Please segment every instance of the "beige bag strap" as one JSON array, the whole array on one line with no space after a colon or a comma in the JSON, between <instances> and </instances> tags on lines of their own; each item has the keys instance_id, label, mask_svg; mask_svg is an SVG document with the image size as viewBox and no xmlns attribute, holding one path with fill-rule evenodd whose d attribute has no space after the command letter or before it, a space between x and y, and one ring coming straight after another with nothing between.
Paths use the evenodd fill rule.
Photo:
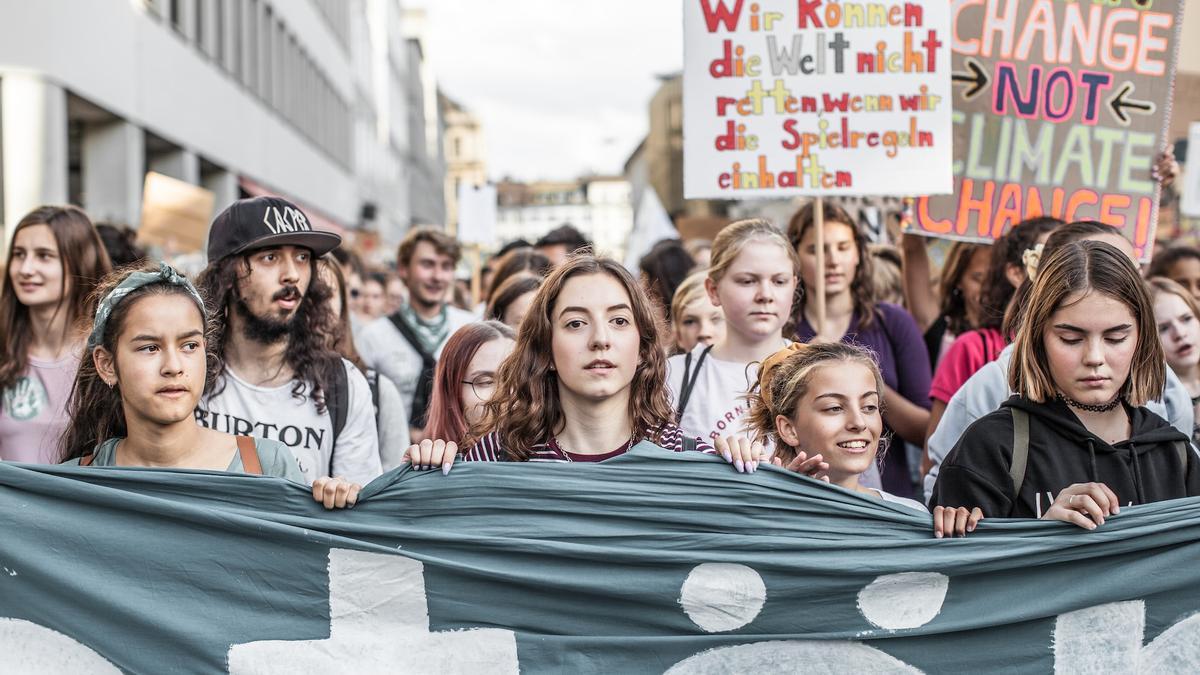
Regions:
<instances>
[{"instance_id":1,"label":"beige bag strap","mask_svg":"<svg viewBox=\"0 0 1200 675\"><path fill-rule=\"evenodd\" d=\"M1015 502L1018 498L1024 481L1027 465L1029 450L1029 418L1027 412L1010 406L1013 423L1013 451L1009 474L1013 484L1013 490L1012 497Z\"/></svg>"}]
</instances>

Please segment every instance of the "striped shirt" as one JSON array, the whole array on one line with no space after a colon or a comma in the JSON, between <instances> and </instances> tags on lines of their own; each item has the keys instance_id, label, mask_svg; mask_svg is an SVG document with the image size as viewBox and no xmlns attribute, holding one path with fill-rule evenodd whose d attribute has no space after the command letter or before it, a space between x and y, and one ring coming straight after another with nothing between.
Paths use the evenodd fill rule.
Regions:
<instances>
[{"instance_id":1,"label":"striped shirt","mask_svg":"<svg viewBox=\"0 0 1200 675\"><path fill-rule=\"evenodd\" d=\"M539 462L599 462L625 454L635 443L632 439L613 451L600 454L582 454L564 451L553 436L548 442L536 444L530 448L530 457L528 461ZM462 461L481 461L485 462L510 461L508 454L502 446L499 436L496 432L491 432L483 437L460 457ZM665 426L659 445L675 453L684 451L683 434L679 427L673 424ZM695 450L712 455L716 451L707 443L697 437Z\"/></svg>"}]
</instances>

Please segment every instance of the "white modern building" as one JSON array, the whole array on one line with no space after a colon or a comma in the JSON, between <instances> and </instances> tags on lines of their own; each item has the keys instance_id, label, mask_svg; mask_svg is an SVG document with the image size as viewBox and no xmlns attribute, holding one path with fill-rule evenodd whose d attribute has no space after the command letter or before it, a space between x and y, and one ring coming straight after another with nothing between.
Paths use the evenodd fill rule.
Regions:
<instances>
[{"instance_id":1,"label":"white modern building","mask_svg":"<svg viewBox=\"0 0 1200 675\"><path fill-rule=\"evenodd\" d=\"M72 202L85 207L96 219L139 225L144 174L153 170L213 190L217 211L237 197L272 192L296 201L322 226L338 230L361 228L377 234L362 239L390 248L413 222L440 223L444 217L440 144L427 138L440 129L436 103L423 97L437 88L425 63L421 38L405 26L409 11L395 0L0 0L0 223L9 227L38 204Z\"/></svg>"},{"instance_id":2,"label":"white modern building","mask_svg":"<svg viewBox=\"0 0 1200 675\"><path fill-rule=\"evenodd\" d=\"M509 182L498 184L497 240L499 244L518 239L524 239L532 243L552 229L565 224L571 224L591 240L596 251L622 259L629 232L634 224L630 182L621 177L591 177L572 182L552 183L548 182L523 184Z\"/></svg>"}]
</instances>

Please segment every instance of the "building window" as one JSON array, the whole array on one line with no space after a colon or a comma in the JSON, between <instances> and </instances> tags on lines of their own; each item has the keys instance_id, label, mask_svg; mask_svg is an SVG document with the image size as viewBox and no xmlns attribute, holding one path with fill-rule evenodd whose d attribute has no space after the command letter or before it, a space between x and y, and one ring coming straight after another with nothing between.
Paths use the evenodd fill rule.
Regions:
<instances>
[{"instance_id":1,"label":"building window","mask_svg":"<svg viewBox=\"0 0 1200 675\"><path fill-rule=\"evenodd\" d=\"M184 24L185 18L183 15L181 0L169 0L169 12L171 25L175 30L181 34L186 34Z\"/></svg>"},{"instance_id":2,"label":"building window","mask_svg":"<svg viewBox=\"0 0 1200 675\"><path fill-rule=\"evenodd\" d=\"M194 26L193 34L195 43L202 53L209 53L205 40L207 33L205 23L205 12L207 3L202 0L195 0L193 6L194 10L193 14Z\"/></svg>"},{"instance_id":3,"label":"building window","mask_svg":"<svg viewBox=\"0 0 1200 675\"><path fill-rule=\"evenodd\" d=\"M216 0L213 9L213 55L215 60L222 64L225 69L229 69L229 60L225 53L225 0Z\"/></svg>"}]
</instances>

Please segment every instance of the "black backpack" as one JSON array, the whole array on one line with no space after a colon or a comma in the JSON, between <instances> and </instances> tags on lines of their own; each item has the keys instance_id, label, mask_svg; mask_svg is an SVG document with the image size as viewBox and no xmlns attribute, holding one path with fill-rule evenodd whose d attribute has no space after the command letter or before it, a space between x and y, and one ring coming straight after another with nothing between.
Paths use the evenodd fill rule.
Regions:
<instances>
[{"instance_id":1,"label":"black backpack","mask_svg":"<svg viewBox=\"0 0 1200 675\"><path fill-rule=\"evenodd\" d=\"M332 370L332 377L328 378L325 396L325 404L332 421L333 429L333 444L331 447L327 476L333 476L333 459L336 452L339 437L346 424L349 405L349 385L347 372L344 363L338 357Z\"/></svg>"}]
</instances>

